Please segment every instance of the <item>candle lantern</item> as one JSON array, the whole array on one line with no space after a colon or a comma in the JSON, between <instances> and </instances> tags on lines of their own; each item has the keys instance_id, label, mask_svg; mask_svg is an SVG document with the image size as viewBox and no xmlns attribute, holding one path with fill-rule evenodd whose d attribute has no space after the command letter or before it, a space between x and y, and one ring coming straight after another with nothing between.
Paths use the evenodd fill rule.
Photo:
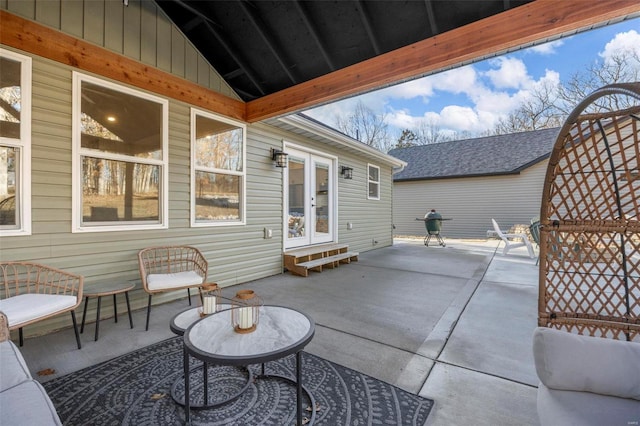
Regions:
<instances>
[{"instance_id":1,"label":"candle lantern","mask_svg":"<svg viewBox=\"0 0 640 426\"><path fill-rule=\"evenodd\" d=\"M221 290L216 283L210 283L202 285L201 290L201 299L202 305L200 309L200 315L204 316L215 313L219 310L219 307L221 299Z\"/></svg>"},{"instance_id":2,"label":"candle lantern","mask_svg":"<svg viewBox=\"0 0 640 426\"><path fill-rule=\"evenodd\" d=\"M248 333L252 332L256 329L259 319L259 309L262 303L261 299L257 296L255 294L253 290L240 290L232 300L232 307L231 311L232 321L232 325L237 333Z\"/></svg>"}]
</instances>

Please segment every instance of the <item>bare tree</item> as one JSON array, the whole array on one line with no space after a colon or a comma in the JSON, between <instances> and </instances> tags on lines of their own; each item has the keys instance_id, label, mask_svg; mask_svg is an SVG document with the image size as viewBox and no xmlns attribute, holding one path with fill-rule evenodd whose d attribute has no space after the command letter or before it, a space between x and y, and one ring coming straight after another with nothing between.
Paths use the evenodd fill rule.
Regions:
<instances>
[{"instance_id":1,"label":"bare tree","mask_svg":"<svg viewBox=\"0 0 640 426\"><path fill-rule=\"evenodd\" d=\"M377 115L373 110L365 106L362 101L358 101L355 109L352 114L345 117L340 116L336 117L336 125L337 129L353 138L358 140L381 151L385 152L394 146L388 131L388 125L386 122L386 114Z\"/></svg>"},{"instance_id":2,"label":"bare tree","mask_svg":"<svg viewBox=\"0 0 640 426\"><path fill-rule=\"evenodd\" d=\"M565 115L558 107L558 86L549 82L544 82L537 86L530 92L530 96L526 98L518 108L510 113L507 117L500 119L494 128L494 134L504 134L548 128L560 126L564 120Z\"/></svg>"},{"instance_id":3,"label":"bare tree","mask_svg":"<svg viewBox=\"0 0 640 426\"><path fill-rule=\"evenodd\" d=\"M567 116L579 102L597 89L606 85L617 83L640 81L640 49L621 51L603 61L597 61L588 66L585 70L574 73L569 80L559 88L558 96L560 101L556 106ZM606 111L612 111L627 108L633 105L633 101L629 98L619 97L605 97L601 98L591 105L589 112Z\"/></svg>"},{"instance_id":4,"label":"bare tree","mask_svg":"<svg viewBox=\"0 0 640 426\"><path fill-rule=\"evenodd\" d=\"M451 136L447 136L442 130L440 126L434 120L430 119L422 119L419 123L416 131L418 144L423 145L448 141L452 140Z\"/></svg>"}]
</instances>

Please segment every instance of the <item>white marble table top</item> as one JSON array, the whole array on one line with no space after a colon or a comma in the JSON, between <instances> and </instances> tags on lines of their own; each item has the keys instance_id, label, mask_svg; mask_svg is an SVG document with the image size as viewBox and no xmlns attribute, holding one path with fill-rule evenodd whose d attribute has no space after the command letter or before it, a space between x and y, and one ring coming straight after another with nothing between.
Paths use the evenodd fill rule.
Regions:
<instances>
[{"instance_id":1,"label":"white marble table top","mask_svg":"<svg viewBox=\"0 0 640 426\"><path fill-rule=\"evenodd\" d=\"M184 337L186 347L192 355L211 361L216 361L224 363L247 364L258 363L282 357L300 350L312 339L315 329L315 323L306 315L290 308L274 306L261 306L260 311L259 322L255 331L245 334L235 332L231 323L231 310L222 311L208 316L193 324L185 333Z\"/></svg>"},{"instance_id":2,"label":"white marble table top","mask_svg":"<svg viewBox=\"0 0 640 426\"><path fill-rule=\"evenodd\" d=\"M195 322L201 319L200 312L203 307L196 307L194 308L188 309L178 314L172 319L171 326L172 331L179 334L183 334L185 330ZM219 312L220 311L232 308L230 304L220 304L218 308Z\"/></svg>"}]
</instances>

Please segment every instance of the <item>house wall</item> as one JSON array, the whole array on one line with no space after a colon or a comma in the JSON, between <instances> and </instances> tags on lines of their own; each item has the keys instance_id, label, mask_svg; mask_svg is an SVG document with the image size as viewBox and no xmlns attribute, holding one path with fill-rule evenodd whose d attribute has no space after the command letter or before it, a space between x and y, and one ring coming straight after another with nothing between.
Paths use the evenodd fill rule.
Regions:
<instances>
[{"instance_id":1,"label":"house wall","mask_svg":"<svg viewBox=\"0 0 640 426\"><path fill-rule=\"evenodd\" d=\"M392 166L377 163L361 154L326 145L263 123L249 124L247 130L246 165L247 194L246 225L203 228L190 228L190 104L169 98L169 229L89 233L72 233L72 67L2 45L6 49L32 57L32 236L3 237L0 243L0 260L35 261L84 275L86 282L109 279L139 282L137 252L146 246L192 244L202 251L209 262L209 279L224 287L282 273L283 225L282 170L275 167L270 157L270 148L282 146L284 140L338 157L339 164L348 164L354 168L354 179L343 180L336 169L339 220L337 239L350 245L352 250L363 251L392 244L391 218L392 202ZM366 168L368 161L381 167L381 200L367 200ZM71 325L67 315L62 315L26 328L24 333L28 336ZM147 297L139 285L131 295L132 309L145 308ZM160 303L186 296L184 292L154 295L154 303ZM273 229L273 239L264 239L264 227ZM95 317L95 305L91 304L88 314L90 319ZM346 231L346 222L354 223L352 230Z\"/></svg>"},{"instance_id":2,"label":"house wall","mask_svg":"<svg viewBox=\"0 0 640 426\"><path fill-rule=\"evenodd\" d=\"M129 5L125 7L122 0L76 0L72 1L58 0L0 0L0 8L19 16L37 22L145 64L149 65L235 99L240 99L190 42L153 1L129 0Z\"/></svg>"},{"instance_id":3,"label":"house wall","mask_svg":"<svg viewBox=\"0 0 640 426\"><path fill-rule=\"evenodd\" d=\"M443 217L453 219L443 222L442 236L454 238L486 238L486 231L492 229L491 218L495 219L502 229L508 229L515 224L530 224L531 218L540 214L542 192L548 161L544 160L516 175L395 182L393 216L396 228L394 234L400 236L422 236L426 234L424 223L414 218L423 218L425 213L434 207Z\"/></svg>"}]
</instances>

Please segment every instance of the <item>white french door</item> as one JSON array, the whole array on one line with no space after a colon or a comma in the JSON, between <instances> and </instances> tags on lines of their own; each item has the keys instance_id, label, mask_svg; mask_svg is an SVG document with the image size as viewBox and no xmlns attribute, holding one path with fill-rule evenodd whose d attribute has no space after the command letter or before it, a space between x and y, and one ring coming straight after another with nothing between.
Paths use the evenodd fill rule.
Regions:
<instances>
[{"instance_id":1,"label":"white french door","mask_svg":"<svg viewBox=\"0 0 640 426\"><path fill-rule=\"evenodd\" d=\"M285 247L288 248L334 241L334 230L335 210L334 205L335 193L333 159L321 155L287 147L288 159L288 166L285 170L285 231Z\"/></svg>"}]
</instances>

